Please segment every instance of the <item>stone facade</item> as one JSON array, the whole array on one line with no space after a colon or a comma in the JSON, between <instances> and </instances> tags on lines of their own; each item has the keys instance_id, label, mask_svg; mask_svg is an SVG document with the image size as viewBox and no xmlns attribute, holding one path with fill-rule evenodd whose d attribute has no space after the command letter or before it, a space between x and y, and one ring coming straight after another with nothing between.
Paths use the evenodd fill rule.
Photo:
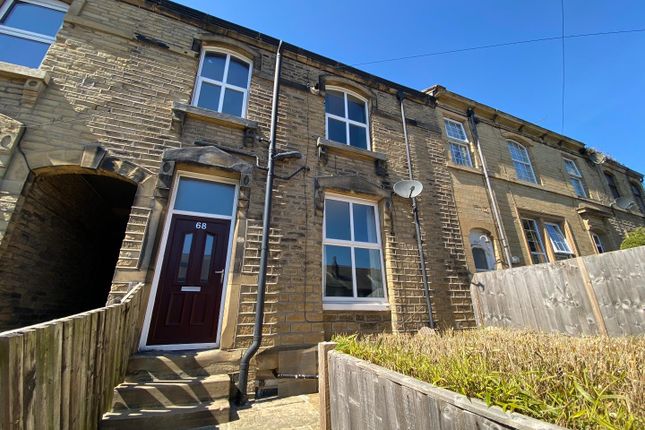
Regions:
<instances>
[{"instance_id":1,"label":"stone facade","mask_svg":"<svg viewBox=\"0 0 645 430\"><path fill-rule=\"evenodd\" d=\"M451 140L443 128L443 140L466 250L472 247L468 233L475 229L488 233L493 241L495 257L498 269L504 267L504 257L489 195L486 188L481 162L467 115L468 109L472 109L477 119L476 130L499 210L503 227L507 235L511 256L516 258L513 265L531 264L529 249L520 218L530 218L538 221L548 261L557 259L546 231L541 229L546 221L561 225L574 254L580 256L596 254L598 250L593 240L592 233L597 235L606 251L617 250L627 232L645 224L645 216L631 187L642 190L642 175L612 160L594 152L581 143L453 93L438 85L426 91L437 98L439 121L446 119L463 124L472 166L456 163L449 153ZM536 178L536 183L519 180L508 147L509 139L526 147ZM586 196L577 196L564 165L564 159L572 160L579 171ZM626 208L621 207L622 201L617 203L608 186L605 172L612 173L623 200L635 202ZM471 273L476 270L472 252L465 252Z\"/></svg>"},{"instance_id":2,"label":"stone facade","mask_svg":"<svg viewBox=\"0 0 645 430\"><path fill-rule=\"evenodd\" d=\"M179 171L237 181L239 189L233 227L219 348L226 349L246 348L251 342L255 311L266 172L254 165L266 165L277 40L166 1L110 0L73 0L62 25L39 70L0 63L0 119L2 126L0 252L0 328L12 328L97 305L83 300L93 280L83 271L99 265L110 274L103 301L115 302L137 283L144 282L152 303L155 277L159 270L175 181ZM439 327L467 328L474 325L462 235L434 97L378 78L293 46L284 46L276 144L278 151L300 151L302 159L278 161L276 174L284 176L303 166L307 169L288 180L276 179L274 189L263 347L278 350L309 347L338 333L414 332L428 323L410 200L393 195L392 184L408 176L398 95L403 93L414 174L425 186L418 201L424 248L429 273L434 319ZM324 197L330 194L363 199L378 205L387 301L379 310L324 309L322 249ZM247 106L244 119L210 111L191 105L202 49L221 50L253 60ZM331 85L358 94L368 103L370 152L325 140L325 93ZM94 264L83 250L106 246L108 234L121 234L122 241L119 252ZM132 194L124 225L101 218L111 212L123 216L123 193L105 185L111 181ZM286 368L265 353L267 366ZM54 251L64 244L65 252Z\"/></svg>"}]
</instances>

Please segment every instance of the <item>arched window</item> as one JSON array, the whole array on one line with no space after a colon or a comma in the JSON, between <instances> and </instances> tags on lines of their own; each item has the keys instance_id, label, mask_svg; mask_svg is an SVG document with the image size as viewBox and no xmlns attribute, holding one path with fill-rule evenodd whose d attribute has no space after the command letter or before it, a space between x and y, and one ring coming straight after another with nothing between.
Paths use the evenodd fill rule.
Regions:
<instances>
[{"instance_id":1,"label":"arched window","mask_svg":"<svg viewBox=\"0 0 645 430\"><path fill-rule=\"evenodd\" d=\"M327 139L359 148L370 150L369 128L368 123L369 114L366 100L351 92L337 88L331 88L327 87L325 98L326 133Z\"/></svg>"},{"instance_id":2,"label":"arched window","mask_svg":"<svg viewBox=\"0 0 645 430\"><path fill-rule=\"evenodd\" d=\"M239 57L225 51L206 50L202 52L196 86L192 104L200 107L239 117L245 117L248 97L248 90L250 83L252 65L250 61Z\"/></svg>"},{"instance_id":3,"label":"arched window","mask_svg":"<svg viewBox=\"0 0 645 430\"><path fill-rule=\"evenodd\" d=\"M493 244L491 236L486 231L479 229L472 229L469 235L471 249L476 271L481 272L495 270L495 262L496 262Z\"/></svg>"},{"instance_id":4,"label":"arched window","mask_svg":"<svg viewBox=\"0 0 645 430\"><path fill-rule=\"evenodd\" d=\"M534 183L538 183L526 148L520 144L514 141L509 140L507 141L510 154L515 168L517 179Z\"/></svg>"}]
</instances>

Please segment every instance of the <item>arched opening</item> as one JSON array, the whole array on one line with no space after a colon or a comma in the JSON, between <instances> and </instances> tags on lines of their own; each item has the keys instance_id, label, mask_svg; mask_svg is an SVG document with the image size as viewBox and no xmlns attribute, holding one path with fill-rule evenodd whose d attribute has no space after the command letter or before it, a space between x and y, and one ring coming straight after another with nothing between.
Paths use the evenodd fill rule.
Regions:
<instances>
[{"instance_id":1,"label":"arched opening","mask_svg":"<svg viewBox=\"0 0 645 430\"><path fill-rule=\"evenodd\" d=\"M60 173L55 169L40 175L32 174L26 185L7 230L0 253L0 314L6 316L0 320L0 330L28 325L84 311L105 305L137 186L130 182L114 176L97 175L93 170Z\"/></svg>"},{"instance_id":2,"label":"arched opening","mask_svg":"<svg viewBox=\"0 0 645 430\"><path fill-rule=\"evenodd\" d=\"M495 270L496 261L492 239L489 233L481 229L472 229L469 235L469 238L471 246L471 250L476 271L481 272Z\"/></svg>"}]
</instances>

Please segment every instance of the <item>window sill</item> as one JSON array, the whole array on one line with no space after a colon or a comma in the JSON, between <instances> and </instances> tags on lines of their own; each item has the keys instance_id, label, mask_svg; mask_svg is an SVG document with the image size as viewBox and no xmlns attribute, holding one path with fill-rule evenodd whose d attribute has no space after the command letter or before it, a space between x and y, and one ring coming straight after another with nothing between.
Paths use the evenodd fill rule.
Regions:
<instances>
[{"instance_id":1,"label":"window sill","mask_svg":"<svg viewBox=\"0 0 645 430\"><path fill-rule=\"evenodd\" d=\"M336 142L320 137L317 139L317 147L331 153L336 153L355 159L372 160L387 161L387 156L383 153L377 152L354 147L346 144Z\"/></svg>"},{"instance_id":2,"label":"window sill","mask_svg":"<svg viewBox=\"0 0 645 430\"><path fill-rule=\"evenodd\" d=\"M46 85L49 83L50 77L48 73L39 69L31 68L10 63L0 61L0 75L4 76L8 76L12 78L19 78L25 80L25 81L34 79L42 82Z\"/></svg>"},{"instance_id":3,"label":"window sill","mask_svg":"<svg viewBox=\"0 0 645 430\"><path fill-rule=\"evenodd\" d=\"M385 302L372 303L360 303L354 302L340 303L337 302L333 303L323 303L323 310L326 311L389 311L390 307L389 303Z\"/></svg>"},{"instance_id":4,"label":"window sill","mask_svg":"<svg viewBox=\"0 0 645 430\"><path fill-rule=\"evenodd\" d=\"M215 123L225 127L243 130L249 129L256 130L258 127L258 123L247 119L223 113L213 111L195 106L177 102L173 102L172 108L173 112L176 117L189 117L204 121Z\"/></svg>"}]
</instances>

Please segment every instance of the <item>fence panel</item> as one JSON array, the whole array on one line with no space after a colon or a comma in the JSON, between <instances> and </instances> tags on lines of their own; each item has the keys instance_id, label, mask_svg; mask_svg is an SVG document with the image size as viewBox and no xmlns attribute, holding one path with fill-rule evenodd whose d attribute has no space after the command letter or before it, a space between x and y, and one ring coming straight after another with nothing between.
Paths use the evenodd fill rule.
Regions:
<instances>
[{"instance_id":1,"label":"fence panel","mask_svg":"<svg viewBox=\"0 0 645 430\"><path fill-rule=\"evenodd\" d=\"M143 285L139 284L121 303L79 314L23 328L0 333L0 430L45 429L96 429L102 415L110 405L114 386L123 379L128 356L136 350L136 338L140 328L137 323L142 301L141 297Z\"/></svg>"},{"instance_id":2,"label":"fence panel","mask_svg":"<svg viewBox=\"0 0 645 430\"><path fill-rule=\"evenodd\" d=\"M527 328L546 331L556 331L574 335L588 335L607 334L611 336L645 334L645 247L627 250L545 264L514 268L509 270L479 273L472 278L471 293L479 325L488 326Z\"/></svg>"}]
</instances>

